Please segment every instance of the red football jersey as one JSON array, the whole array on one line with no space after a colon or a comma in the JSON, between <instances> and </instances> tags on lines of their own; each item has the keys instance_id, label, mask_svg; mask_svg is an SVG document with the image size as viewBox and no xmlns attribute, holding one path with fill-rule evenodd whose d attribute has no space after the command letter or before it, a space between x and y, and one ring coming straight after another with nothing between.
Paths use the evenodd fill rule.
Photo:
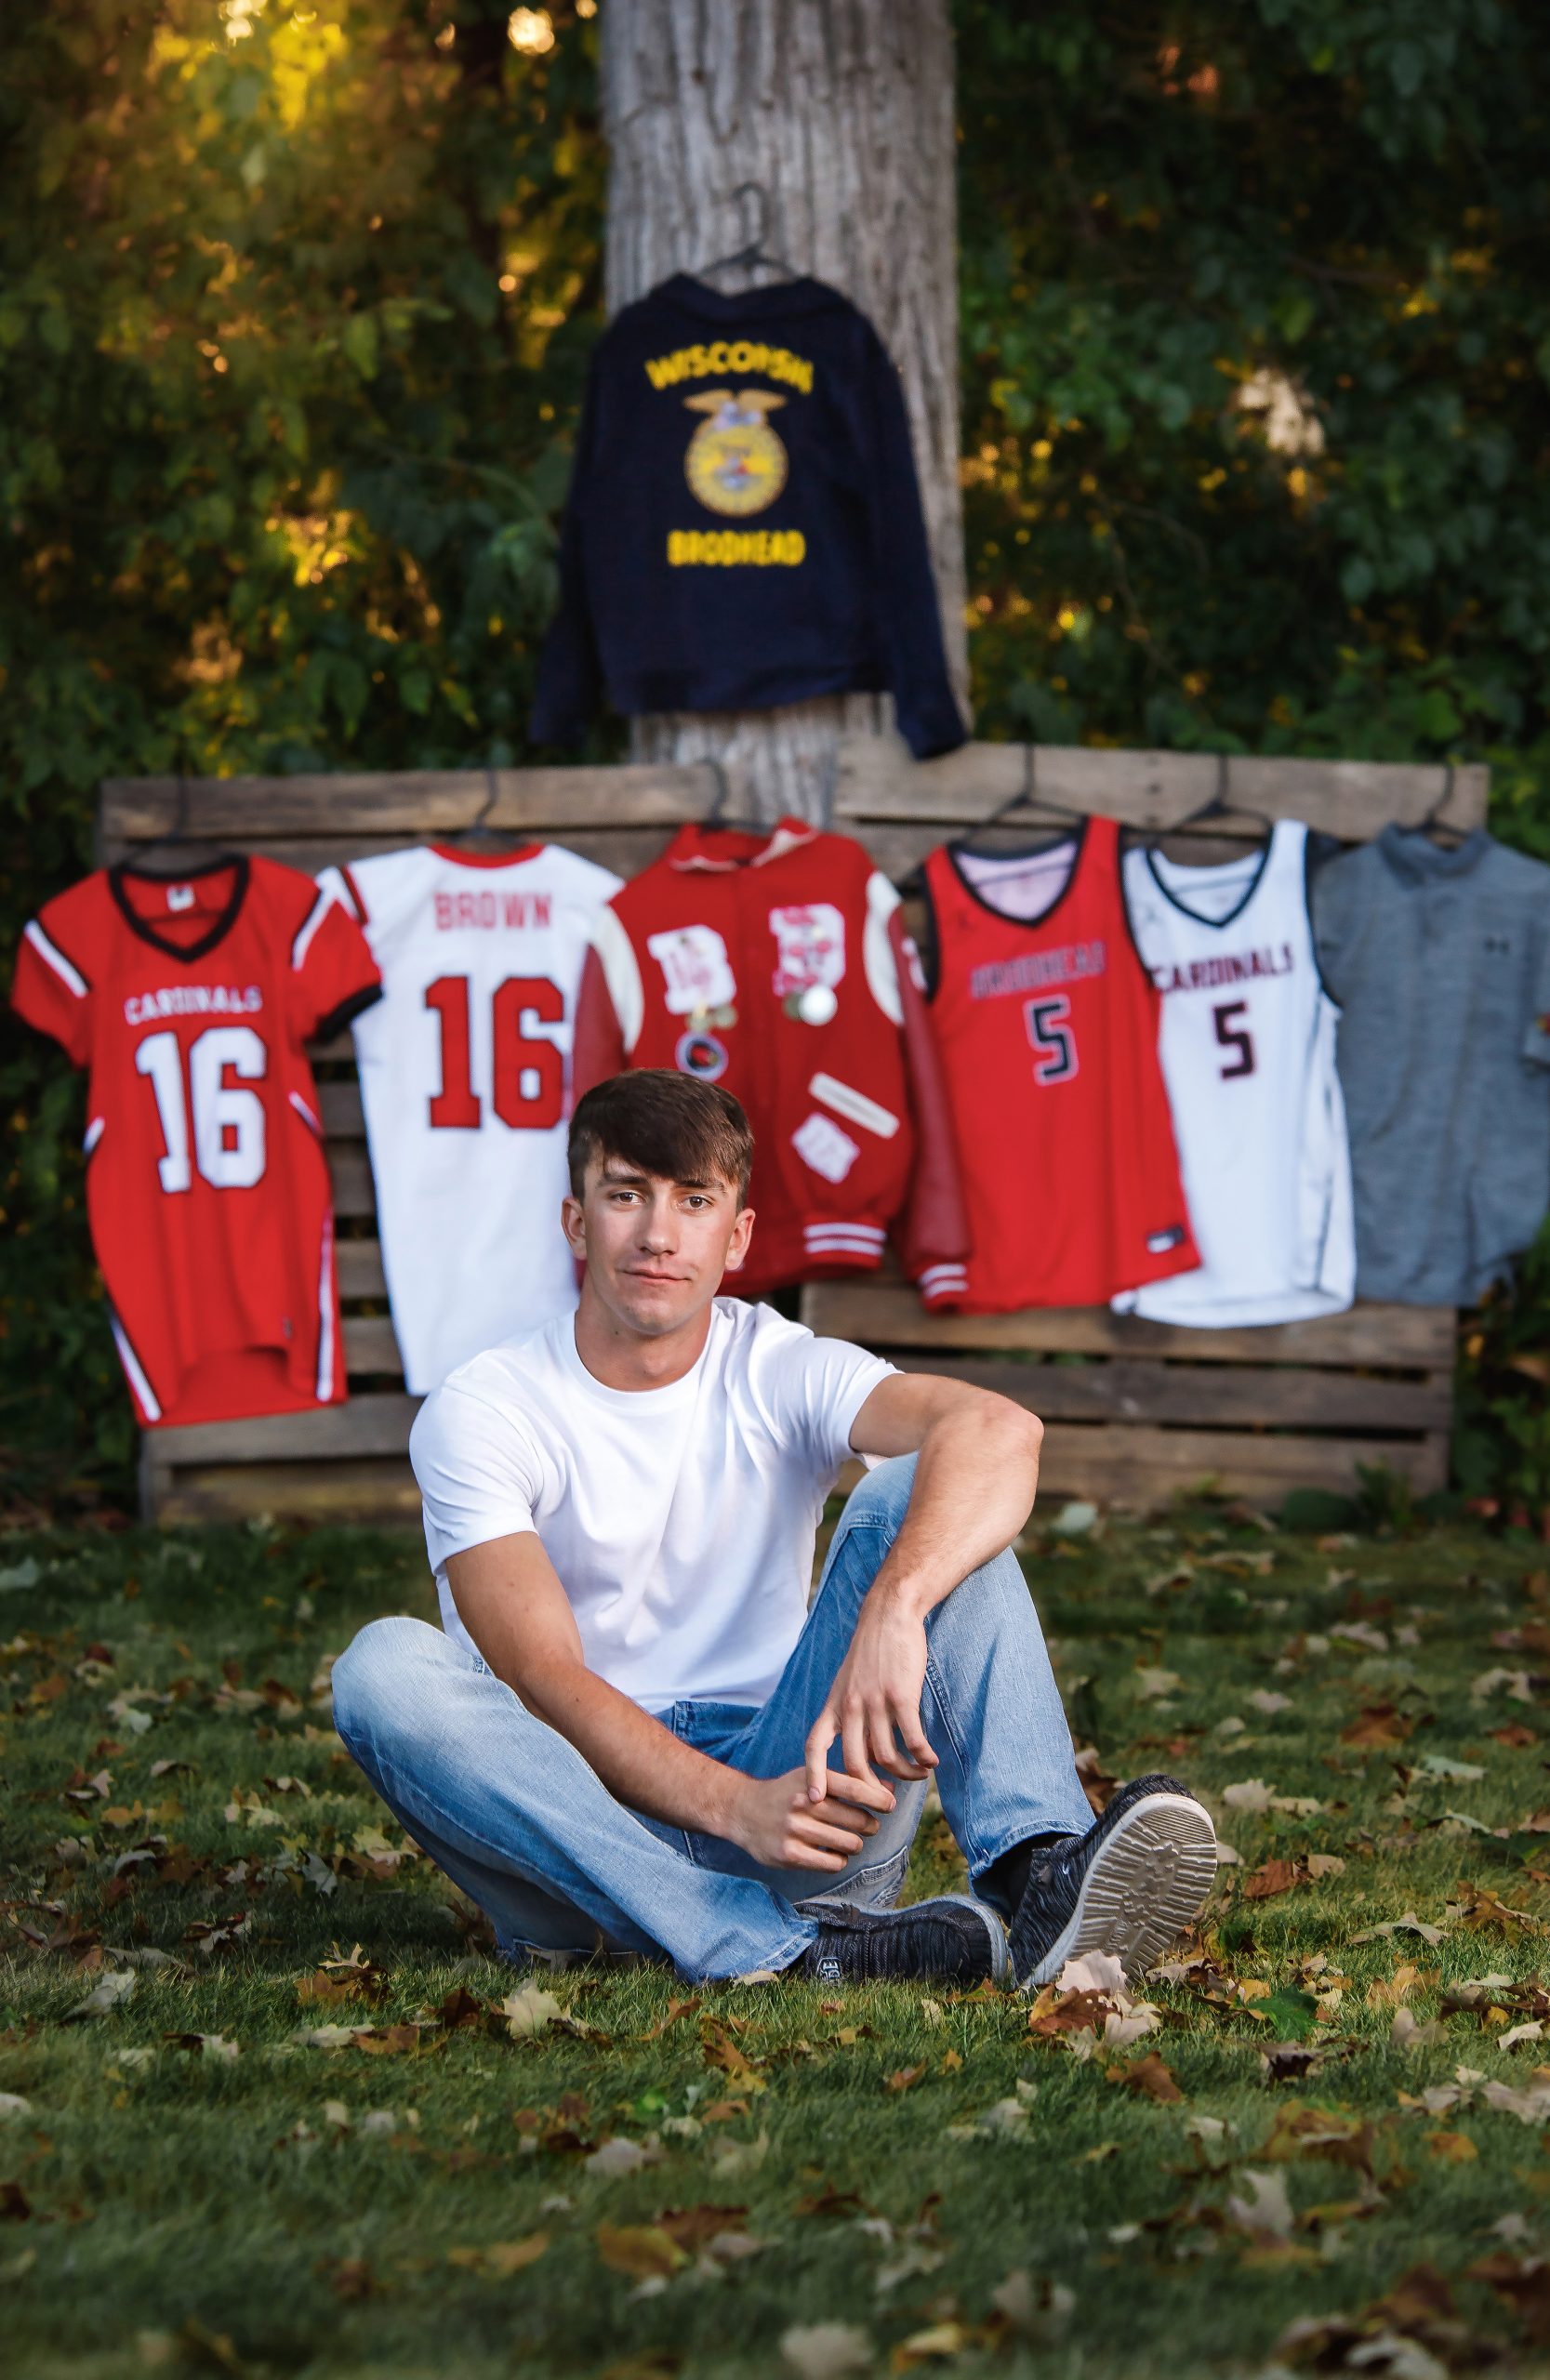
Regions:
<instances>
[{"instance_id":1,"label":"red football jersey","mask_svg":"<svg viewBox=\"0 0 1550 2380\"><path fill-rule=\"evenodd\" d=\"M338 901L301 873L260 857L210 862L171 880L122 866L95 874L52 900L24 930L12 996L16 1009L88 1070L87 1214L111 1302L114 1336L141 1424L168 1425L302 1409L345 1397L328 1177L305 1040L328 1035L379 996L379 976L359 928Z\"/></svg>"},{"instance_id":2,"label":"red football jersey","mask_svg":"<svg viewBox=\"0 0 1550 2380\"><path fill-rule=\"evenodd\" d=\"M1159 998L1132 940L1124 909L1115 822L1093 818L1076 835L1040 852L989 855L939 848L924 864L937 956L932 1011L948 1084L969 1215L968 1312L1106 1303L1116 1292L1198 1266L1159 1055Z\"/></svg>"},{"instance_id":3,"label":"red football jersey","mask_svg":"<svg viewBox=\"0 0 1550 2380\"><path fill-rule=\"evenodd\" d=\"M756 1141L751 1200L757 1218L749 1259L727 1286L739 1294L879 1265L890 1230L896 1230L905 1264L932 1302L952 1303L962 1286L963 1221L945 1094L897 894L858 843L788 817L770 831L685 825L663 856L630 881L597 917L578 1005L573 1073L576 1097L623 1068L671 1067L722 1085L744 1104Z\"/></svg>"}]
</instances>

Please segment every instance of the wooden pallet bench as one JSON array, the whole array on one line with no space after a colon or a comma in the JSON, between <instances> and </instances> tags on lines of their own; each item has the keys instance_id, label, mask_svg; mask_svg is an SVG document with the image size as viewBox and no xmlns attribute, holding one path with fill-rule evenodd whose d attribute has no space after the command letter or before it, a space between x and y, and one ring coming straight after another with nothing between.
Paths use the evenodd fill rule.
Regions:
<instances>
[{"instance_id":1,"label":"wooden pallet bench","mask_svg":"<svg viewBox=\"0 0 1550 2380\"><path fill-rule=\"evenodd\" d=\"M881 1276L808 1285L801 1311L813 1327L879 1349L906 1368L936 1369L1011 1394L1046 1418L1045 1488L1145 1508L1200 1481L1268 1506L1300 1485L1351 1489L1359 1464L1387 1464L1423 1493L1446 1484L1455 1323L1451 1309L1365 1306L1319 1321L1249 1330L1186 1331L1098 1311L1036 1311L994 1317L928 1317L907 1284ZM629 765L616 767L106 782L99 806L99 859L131 858L176 828L190 859L224 848L260 853L306 869L456 835L479 817L498 832L564 844L629 876L658 855L678 824L705 814L714 788L704 766ZM140 1490L146 1516L176 1521L270 1515L309 1521L411 1522L419 1504L404 1450L417 1400L407 1395L389 1313L352 1047L348 1036L314 1051L338 1229L338 1261L351 1399L317 1412L143 1434ZM1487 772L1366 764L1235 759L1227 781L1234 810L1169 838L1165 849L1208 861L1241 849L1270 816L1296 816L1352 842L1371 839L1389 818L1415 824L1446 795L1445 817L1465 827L1484 821ZM842 747L834 818L900 882L936 842L987 817L1027 781L1022 747L979 745L920 766L894 741L867 736ZM1007 820L1013 830L1065 823L1045 802L1171 831L1219 789L1219 763L1211 756L1040 748L1035 795Z\"/></svg>"}]
</instances>

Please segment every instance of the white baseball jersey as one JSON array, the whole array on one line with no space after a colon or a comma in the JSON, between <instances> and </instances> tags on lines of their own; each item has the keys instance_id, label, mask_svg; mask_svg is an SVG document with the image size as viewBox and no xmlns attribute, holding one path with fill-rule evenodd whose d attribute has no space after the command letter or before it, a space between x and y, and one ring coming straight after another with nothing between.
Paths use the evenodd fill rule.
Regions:
<instances>
[{"instance_id":1,"label":"white baseball jersey","mask_svg":"<svg viewBox=\"0 0 1550 2380\"><path fill-rule=\"evenodd\" d=\"M1162 996L1160 1051L1200 1268L1119 1296L1115 1306L1159 1321L1208 1327L1278 1323L1342 1310L1353 1302L1355 1268L1351 1179L1345 1111L1334 1059L1338 1009L1323 986L1315 957L1307 893L1307 828L1283 820L1262 849L1216 867L1183 866L1145 847L1128 853L1124 865L1126 906L1138 949Z\"/></svg>"},{"instance_id":2,"label":"white baseball jersey","mask_svg":"<svg viewBox=\"0 0 1550 2380\"><path fill-rule=\"evenodd\" d=\"M357 1025L355 1042L389 1297L408 1389L424 1395L471 1355L576 1304L575 1268L561 1225L576 999L594 915L621 887L613 873L560 847L532 845L489 857L435 845L366 858L322 877L359 919L383 979L383 998Z\"/></svg>"}]
</instances>

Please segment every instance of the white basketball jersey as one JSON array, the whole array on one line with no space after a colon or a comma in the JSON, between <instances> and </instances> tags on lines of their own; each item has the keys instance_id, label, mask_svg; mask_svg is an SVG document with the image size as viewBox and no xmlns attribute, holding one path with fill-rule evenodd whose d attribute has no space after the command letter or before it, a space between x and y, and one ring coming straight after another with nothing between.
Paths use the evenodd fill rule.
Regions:
<instances>
[{"instance_id":1,"label":"white basketball jersey","mask_svg":"<svg viewBox=\"0 0 1550 2380\"><path fill-rule=\"evenodd\" d=\"M1350 1162L1334 1051L1339 1011L1322 985L1316 960L1306 893L1306 826L1280 821L1264 848L1219 866L1186 867L1145 848L1130 851L1123 865L1127 908L1138 949L1162 996L1160 1052L1200 1267L1120 1296L1116 1306L1161 1322L1209 1327L1278 1323L1342 1310L1353 1302L1355 1269Z\"/></svg>"},{"instance_id":2,"label":"white basketball jersey","mask_svg":"<svg viewBox=\"0 0 1550 2380\"><path fill-rule=\"evenodd\" d=\"M562 848L534 846L491 857L432 846L366 858L322 877L359 919L383 979L383 998L357 1021L354 1036L390 1302L408 1390L424 1395L470 1356L576 1304L576 1270L561 1227L575 1007L593 917L621 887L613 873Z\"/></svg>"}]
</instances>

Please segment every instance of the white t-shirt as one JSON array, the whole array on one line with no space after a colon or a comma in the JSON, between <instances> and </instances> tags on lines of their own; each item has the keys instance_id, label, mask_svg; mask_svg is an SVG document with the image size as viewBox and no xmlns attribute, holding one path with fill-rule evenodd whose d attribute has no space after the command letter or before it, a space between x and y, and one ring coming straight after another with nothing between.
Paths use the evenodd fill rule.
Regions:
<instances>
[{"instance_id":1,"label":"white t-shirt","mask_svg":"<svg viewBox=\"0 0 1550 2380\"><path fill-rule=\"evenodd\" d=\"M862 1404L894 1366L843 1342L819 1338L764 1305L717 1298L702 1356L682 1379L656 1390L620 1392L598 1382L579 1360L571 1315L558 1316L471 1359L451 1374L419 1410L409 1444L445 1630L469 1646L444 1575L451 1555L507 1535L536 1530L574 1609L588 1667L648 1710L661 1712L682 1697L761 1705L770 1697L804 1622L817 1525Z\"/></svg>"}]
</instances>

